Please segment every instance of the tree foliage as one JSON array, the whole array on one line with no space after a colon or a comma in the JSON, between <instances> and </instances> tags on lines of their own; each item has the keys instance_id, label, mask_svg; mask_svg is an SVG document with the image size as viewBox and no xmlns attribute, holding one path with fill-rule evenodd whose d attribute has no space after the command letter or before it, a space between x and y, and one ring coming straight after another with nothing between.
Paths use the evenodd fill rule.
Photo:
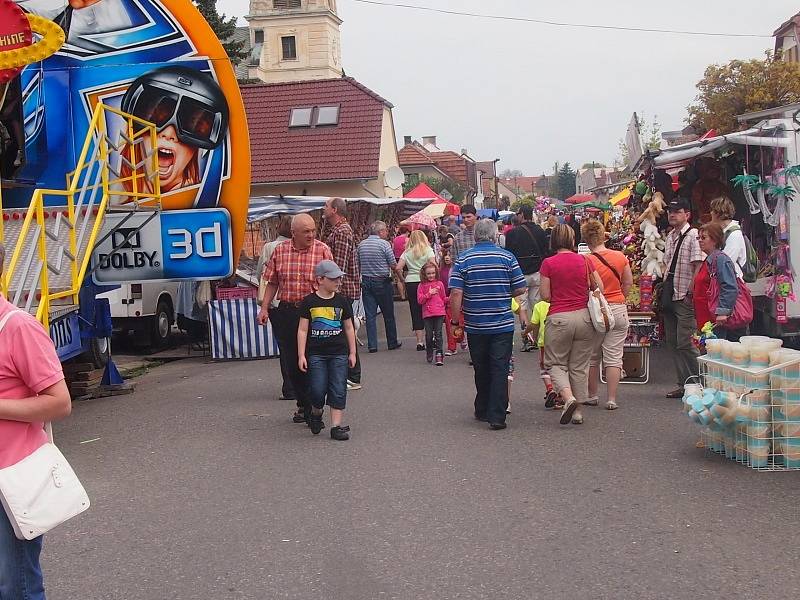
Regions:
<instances>
[{"instance_id":1,"label":"tree foliage","mask_svg":"<svg viewBox=\"0 0 800 600\"><path fill-rule=\"evenodd\" d=\"M217 10L216 5L216 0L193 0L193 2L223 45L223 47L231 60L235 64L247 57L247 53L244 49L245 44L242 40L237 42L233 40L236 29L237 17L226 18L225 14L220 15Z\"/></svg>"},{"instance_id":2,"label":"tree foliage","mask_svg":"<svg viewBox=\"0 0 800 600\"><path fill-rule=\"evenodd\" d=\"M569 162L565 162L558 171L558 198L563 200L575 194L576 192L576 172L571 167Z\"/></svg>"},{"instance_id":3,"label":"tree foliage","mask_svg":"<svg viewBox=\"0 0 800 600\"><path fill-rule=\"evenodd\" d=\"M453 197L451 202L461 204L465 201L467 190L463 184L449 178L438 178L425 176L421 177L417 174L409 174L406 178L403 188L403 194L407 194L421 183L427 184L432 190L438 194L446 189Z\"/></svg>"},{"instance_id":4,"label":"tree foliage","mask_svg":"<svg viewBox=\"0 0 800 600\"><path fill-rule=\"evenodd\" d=\"M607 164L600 162L593 162L589 163L584 163L581 167L581 169L602 168L607 168Z\"/></svg>"},{"instance_id":5,"label":"tree foliage","mask_svg":"<svg viewBox=\"0 0 800 600\"><path fill-rule=\"evenodd\" d=\"M704 131L715 129L721 134L730 133L741 128L735 117L744 113L763 110L800 101L800 64L784 61L767 51L764 60L755 59L746 61L734 60L724 65L710 65L705 71L704 76L697 85L698 93L696 101L688 107L689 116L687 121L697 129Z\"/></svg>"},{"instance_id":6,"label":"tree foliage","mask_svg":"<svg viewBox=\"0 0 800 600\"><path fill-rule=\"evenodd\" d=\"M520 197L511 204L509 210L516 212L520 207L524 206L528 206L535 209L536 202L536 198L532 195L526 195L521 197Z\"/></svg>"}]
</instances>

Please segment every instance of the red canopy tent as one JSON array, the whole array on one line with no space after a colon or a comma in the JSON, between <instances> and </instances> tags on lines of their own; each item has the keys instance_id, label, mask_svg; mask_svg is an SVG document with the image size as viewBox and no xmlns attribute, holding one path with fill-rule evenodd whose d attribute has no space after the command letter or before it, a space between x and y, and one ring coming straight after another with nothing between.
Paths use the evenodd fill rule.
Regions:
<instances>
[{"instance_id":1,"label":"red canopy tent","mask_svg":"<svg viewBox=\"0 0 800 600\"><path fill-rule=\"evenodd\" d=\"M433 191L426 183L422 182L411 191L404 195L405 198L420 199L434 198L430 206L434 206L445 205L441 211L441 214L447 214L460 215L460 207L456 204L450 202Z\"/></svg>"},{"instance_id":2,"label":"red canopy tent","mask_svg":"<svg viewBox=\"0 0 800 600\"><path fill-rule=\"evenodd\" d=\"M596 200L595 194L576 194L564 200L565 204L571 205L575 204L579 204L587 202L592 202Z\"/></svg>"}]
</instances>

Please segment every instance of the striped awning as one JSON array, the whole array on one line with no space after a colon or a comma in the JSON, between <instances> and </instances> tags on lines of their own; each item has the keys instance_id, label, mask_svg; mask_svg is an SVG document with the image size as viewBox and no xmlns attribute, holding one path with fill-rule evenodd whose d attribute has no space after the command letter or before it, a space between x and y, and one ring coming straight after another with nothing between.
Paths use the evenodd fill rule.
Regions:
<instances>
[{"instance_id":1,"label":"striped awning","mask_svg":"<svg viewBox=\"0 0 800 600\"><path fill-rule=\"evenodd\" d=\"M251 197L248 212L248 222L252 223L278 215L286 214L291 215L306 213L322 209L330 197L292 196L267 196L263 197ZM399 197L401 198L345 198L345 202L362 202L381 206L404 203L414 208L408 214L412 214L431 202L431 199L412 199Z\"/></svg>"}]
</instances>

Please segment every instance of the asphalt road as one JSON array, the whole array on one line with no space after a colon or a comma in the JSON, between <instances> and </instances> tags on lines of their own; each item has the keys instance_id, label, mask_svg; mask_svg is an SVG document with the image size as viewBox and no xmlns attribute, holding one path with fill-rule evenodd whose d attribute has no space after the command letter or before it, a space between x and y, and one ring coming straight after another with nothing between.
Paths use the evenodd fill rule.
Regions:
<instances>
[{"instance_id":1,"label":"asphalt road","mask_svg":"<svg viewBox=\"0 0 800 600\"><path fill-rule=\"evenodd\" d=\"M43 560L50 600L149 599L570 599L789 598L800 588L798 518L800 473L757 472L695 448L697 431L680 412L678 401L663 398L671 382L670 358L661 351L654 356L654 379L648 386L623 386L618 412L588 408L584 426L559 426L556 412L544 410L536 356L518 353L509 429L495 433L472 419L473 388L466 355L460 354L440 368L428 366L407 337L402 351L362 355L365 389L349 394L347 419L352 427L352 441L336 442L289 421L293 403L279 401L278 361L215 363L194 359L167 364L139 378L136 395L82 402L56 430L58 442L85 483L94 504L90 511L46 536ZM406 329L406 307L397 306Z\"/></svg>"}]
</instances>

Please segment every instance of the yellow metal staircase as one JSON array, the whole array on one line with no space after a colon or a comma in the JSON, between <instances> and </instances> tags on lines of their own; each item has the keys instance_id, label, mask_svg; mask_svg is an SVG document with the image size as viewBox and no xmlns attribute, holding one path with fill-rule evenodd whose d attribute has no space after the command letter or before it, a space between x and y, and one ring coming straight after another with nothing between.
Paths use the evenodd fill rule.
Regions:
<instances>
[{"instance_id":1,"label":"yellow metal staircase","mask_svg":"<svg viewBox=\"0 0 800 600\"><path fill-rule=\"evenodd\" d=\"M103 104L97 104L74 172L67 174L67 184L64 190L36 189L27 210L3 210L0 194L0 241L6 246L6 263L0 282L0 290L11 302L33 314L47 328L51 320L77 310L79 292L90 265L92 251L99 237L105 215L109 209L134 210L140 207L160 208L160 193L158 173L157 133L154 125ZM116 142L112 141L109 131L119 132Z\"/></svg>"}]
</instances>

